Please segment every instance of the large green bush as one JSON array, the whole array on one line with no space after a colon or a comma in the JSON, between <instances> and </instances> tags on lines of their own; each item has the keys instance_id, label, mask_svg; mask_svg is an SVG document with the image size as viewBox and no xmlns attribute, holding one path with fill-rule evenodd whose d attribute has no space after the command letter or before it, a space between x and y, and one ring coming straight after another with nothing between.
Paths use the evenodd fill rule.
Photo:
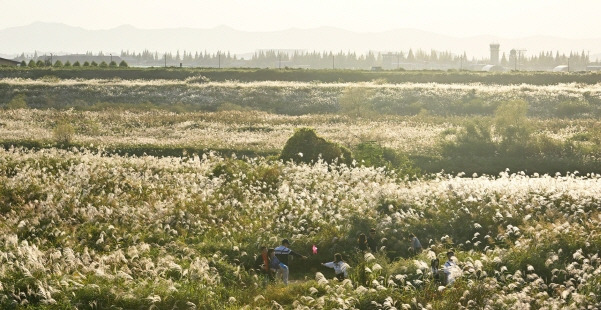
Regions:
<instances>
[{"instance_id":1,"label":"large green bush","mask_svg":"<svg viewBox=\"0 0 601 310\"><path fill-rule=\"evenodd\" d=\"M529 141L531 137L532 129L526 115L528 111L528 103L523 100L514 100L512 101L504 102L496 109L494 118L495 124L495 133L499 139L499 150L501 153L514 154L520 154L524 152L528 146Z\"/></svg>"},{"instance_id":2,"label":"large green bush","mask_svg":"<svg viewBox=\"0 0 601 310\"><path fill-rule=\"evenodd\" d=\"M297 130L293 136L288 140L281 153L280 158L285 161L291 161L308 163L317 162L321 157L325 162L332 163L336 162L350 165L352 162L352 156L350 151L346 148L335 143L329 142L322 138L317 136L314 129L308 128L302 128Z\"/></svg>"},{"instance_id":3,"label":"large green bush","mask_svg":"<svg viewBox=\"0 0 601 310\"><path fill-rule=\"evenodd\" d=\"M470 157L477 156L495 156L496 148L491 132L489 123L485 121L469 121L456 134L455 139L450 141L443 140L442 145L442 155L451 157L464 156Z\"/></svg>"},{"instance_id":4,"label":"large green bush","mask_svg":"<svg viewBox=\"0 0 601 310\"><path fill-rule=\"evenodd\" d=\"M419 169L414 166L412 161L404 154L398 152L393 149L385 147L373 142L365 142L357 145L353 150L353 156L360 165L371 167L384 167L391 170L394 170L403 176L414 176L419 174Z\"/></svg>"},{"instance_id":5,"label":"large green bush","mask_svg":"<svg viewBox=\"0 0 601 310\"><path fill-rule=\"evenodd\" d=\"M493 126L486 120L469 121L457 133L454 140L449 141L445 140L442 144L442 151L443 155L452 156L466 156L470 157L477 156L512 155L524 155L532 152L532 127L526 115L528 110L528 102L521 100L514 100L501 103L496 109L493 121Z\"/></svg>"}]
</instances>

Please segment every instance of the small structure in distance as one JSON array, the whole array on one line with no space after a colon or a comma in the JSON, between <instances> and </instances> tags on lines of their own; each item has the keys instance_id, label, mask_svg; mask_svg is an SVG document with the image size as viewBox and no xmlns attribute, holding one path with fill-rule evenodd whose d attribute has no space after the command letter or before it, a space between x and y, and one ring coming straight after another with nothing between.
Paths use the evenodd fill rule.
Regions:
<instances>
[{"instance_id":1,"label":"small structure in distance","mask_svg":"<svg viewBox=\"0 0 601 310\"><path fill-rule=\"evenodd\" d=\"M20 62L8 59L2 58L0 58L0 66L17 66L21 63Z\"/></svg>"},{"instance_id":2,"label":"small structure in distance","mask_svg":"<svg viewBox=\"0 0 601 310\"><path fill-rule=\"evenodd\" d=\"M569 66L565 65L559 65L553 68L553 72L569 72Z\"/></svg>"}]
</instances>

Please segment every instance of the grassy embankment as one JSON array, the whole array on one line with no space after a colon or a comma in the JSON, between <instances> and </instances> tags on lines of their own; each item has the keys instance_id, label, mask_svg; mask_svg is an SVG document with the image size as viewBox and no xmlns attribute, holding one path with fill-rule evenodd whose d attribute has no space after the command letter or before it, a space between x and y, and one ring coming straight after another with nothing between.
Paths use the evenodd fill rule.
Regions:
<instances>
[{"instance_id":1,"label":"grassy embankment","mask_svg":"<svg viewBox=\"0 0 601 310\"><path fill-rule=\"evenodd\" d=\"M496 74L465 72L399 72L279 70L244 69L236 70L153 68L112 69L108 68L18 69L0 70L0 107L93 111L126 111L141 113L154 110L176 112L178 117L165 116L166 122L152 127L169 126L189 112L215 112L219 115L232 111L253 115L256 111L299 118L291 121L284 131L291 135L294 126L321 127L319 121L305 121L308 116L323 115L322 121L332 123L358 121L364 124L380 124L380 130L386 130L386 123L418 122L446 129L434 142L430 135L424 137L426 147L415 151L410 144L403 145L391 138L369 133L369 125L341 129L359 137L354 140L338 137L333 138L351 148L364 141L373 141L407 154L424 173L439 171L494 174L503 170L549 173L572 171L600 172L598 143L600 131L594 120L601 115L601 91L594 83L599 81L599 74L512 73ZM238 143L234 145L198 143L122 143L104 147L107 151L120 154L150 154L161 156L201 153L214 149L225 154L235 153L251 156L276 154L283 144L282 137L265 149L260 141L253 145ZM522 139L523 152L506 152L494 147L487 152L477 151L482 139L499 145L501 137L495 135L495 113L500 105L513 100L523 100L527 105L528 141ZM451 147L447 144L463 132L461 127L473 121L483 122L492 133L488 139L476 131L476 136L464 141L469 147ZM33 147L56 146L51 137L45 140L36 135L25 139L5 135L1 144ZM242 124L237 120L225 119L221 124L237 124L237 131L276 132L282 128L268 122ZM49 130L69 117L59 113L58 118L43 125ZM75 134L85 135L86 126L77 126ZM85 146L89 144L74 139L69 146ZM134 128L139 125L129 122L122 128ZM556 83L584 83L556 85ZM484 149L490 146L484 141Z\"/></svg>"}]
</instances>

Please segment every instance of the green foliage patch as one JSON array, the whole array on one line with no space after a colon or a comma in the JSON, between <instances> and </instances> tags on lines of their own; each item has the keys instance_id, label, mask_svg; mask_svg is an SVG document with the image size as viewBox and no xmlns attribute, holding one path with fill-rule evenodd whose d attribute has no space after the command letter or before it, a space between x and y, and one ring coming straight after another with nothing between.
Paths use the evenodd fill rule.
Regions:
<instances>
[{"instance_id":1,"label":"green foliage patch","mask_svg":"<svg viewBox=\"0 0 601 310\"><path fill-rule=\"evenodd\" d=\"M347 148L328 141L320 137L318 137L314 129L308 128L301 128L296 130L294 134L286 143L280 155L280 159L287 161L293 161L299 163L314 163L320 160L320 159L328 163L333 163L335 162L350 165L353 160L351 152Z\"/></svg>"}]
</instances>

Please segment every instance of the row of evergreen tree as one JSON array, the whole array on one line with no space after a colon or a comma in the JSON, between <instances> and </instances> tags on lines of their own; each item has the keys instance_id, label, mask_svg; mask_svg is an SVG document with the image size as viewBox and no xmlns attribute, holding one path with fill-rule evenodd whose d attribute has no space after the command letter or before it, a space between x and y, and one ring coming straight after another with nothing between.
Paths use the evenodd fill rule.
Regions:
<instances>
[{"instance_id":1,"label":"row of evergreen tree","mask_svg":"<svg viewBox=\"0 0 601 310\"><path fill-rule=\"evenodd\" d=\"M459 55L447 52L416 50L411 49L407 52L390 53L370 52L362 55L355 52L320 52L264 50L258 51L248 58L241 58L229 52L193 52L186 51L173 53L169 52L165 53L153 52L146 50L139 52L122 51L120 55L121 63L112 65L121 67L130 65L137 66L175 66L198 67L270 67L345 68L367 69L379 66L388 69L403 68L407 69L426 68L462 68L467 69L470 65L491 63L490 59L477 59L473 57L469 60L466 54ZM557 52L542 52L537 55L525 56L513 51L507 57L504 53L498 63L502 66L513 69L528 70L528 69L541 70L552 68L559 65L569 65L575 69L583 69L591 63L588 55L583 52L579 53L561 54ZM26 61L30 59L27 66L49 66L47 55L40 55L36 53L29 57L24 53L15 59ZM98 57L99 67L104 65L111 67L112 62L108 64L99 60L108 56L102 52L95 55L91 52L86 52L84 56L91 58ZM64 64L59 62L60 67L71 65L67 60ZM94 66L94 61L90 61L87 65Z\"/></svg>"},{"instance_id":2,"label":"row of evergreen tree","mask_svg":"<svg viewBox=\"0 0 601 310\"><path fill-rule=\"evenodd\" d=\"M429 52L422 50L413 51L411 48L407 53L403 52L393 53L369 52L365 54L358 54L354 52L317 52L265 50L255 52L249 59L243 59L229 53L219 52L215 53L199 52L194 53L185 51L174 54L153 52L147 50L138 53L126 51L121 52L121 58L137 63L157 64L161 62L170 64L174 63L189 66L230 66L234 65L254 67L303 66L314 68L367 68L375 66L382 66L391 68L404 66L415 63L444 64L462 64L489 63L491 59L468 59L467 54L459 55L446 51L441 52L433 50ZM511 67L516 64L523 68L547 68L565 64L576 66L585 66L591 63L588 55L583 52L579 53L572 52L568 55L549 51L539 53L538 55L524 56L514 53L507 55L503 54L499 61L502 66Z\"/></svg>"},{"instance_id":3,"label":"row of evergreen tree","mask_svg":"<svg viewBox=\"0 0 601 310\"><path fill-rule=\"evenodd\" d=\"M20 66L23 67L27 66L28 67L123 67L129 67L128 63L123 60L118 64L114 61L109 62L108 65L104 60L99 63L93 61L89 62L87 61L83 62L83 64L76 60L72 65L68 60L64 63L60 60L56 60L55 62L51 62L51 60L44 60L40 59L36 61L32 59L28 63L24 60L20 61Z\"/></svg>"}]
</instances>

